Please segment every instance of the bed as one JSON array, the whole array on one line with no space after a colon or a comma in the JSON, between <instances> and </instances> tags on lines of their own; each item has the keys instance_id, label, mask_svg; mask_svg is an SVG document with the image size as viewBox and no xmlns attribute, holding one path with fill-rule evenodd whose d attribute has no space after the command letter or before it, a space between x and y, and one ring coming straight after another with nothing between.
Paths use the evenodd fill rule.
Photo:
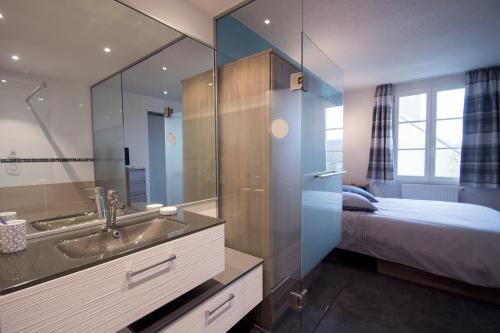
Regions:
<instances>
[{"instance_id":1,"label":"bed","mask_svg":"<svg viewBox=\"0 0 500 333\"><path fill-rule=\"evenodd\" d=\"M470 204L421 200L386 198L377 198L378 202L373 204L379 209L375 212L343 211L342 232L342 240L338 247L342 249L357 252L388 261L412 267L437 275L462 281L473 285L500 289L500 212L486 207Z\"/></svg>"}]
</instances>

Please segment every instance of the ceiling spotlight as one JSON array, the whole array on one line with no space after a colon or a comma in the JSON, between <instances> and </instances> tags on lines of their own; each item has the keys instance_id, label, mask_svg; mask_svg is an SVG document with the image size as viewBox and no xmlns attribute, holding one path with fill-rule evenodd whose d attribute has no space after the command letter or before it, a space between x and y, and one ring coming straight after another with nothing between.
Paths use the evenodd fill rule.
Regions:
<instances>
[{"instance_id":1,"label":"ceiling spotlight","mask_svg":"<svg viewBox=\"0 0 500 333\"><path fill-rule=\"evenodd\" d=\"M164 71L168 70L167 69L167 67L163 66L162 69Z\"/></svg>"},{"instance_id":2,"label":"ceiling spotlight","mask_svg":"<svg viewBox=\"0 0 500 333\"><path fill-rule=\"evenodd\" d=\"M208 83L209 86L213 86L213 83L211 82Z\"/></svg>"},{"instance_id":3,"label":"ceiling spotlight","mask_svg":"<svg viewBox=\"0 0 500 333\"><path fill-rule=\"evenodd\" d=\"M110 53L111 51L112 50L108 47L105 47L104 50L105 53Z\"/></svg>"},{"instance_id":4,"label":"ceiling spotlight","mask_svg":"<svg viewBox=\"0 0 500 333\"><path fill-rule=\"evenodd\" d=\"M264 22L267 26L268 25L272 22L268 19L265 19Z\"/></svg>"},{"instance_id":5,"label":"ceiling spotlight","mask_svg":"<svg viewBox=\"0 0 500 333\"><path fill-rule=\"evenodd\" d=\"M39 102L43 102L45 100L41 97L39 98L38 99Z\"/></svg>"},{"instance_id":6,"label":"ceiling spotlight","mask_svg":"<svg viewBox=\"0 0 500 333\"><path fill-rule=\"evenodd\" d=\"M0 81L3 83L7 83L7 80L3 79Z\"/></svg>"},{"instance_id":7,"label":"ceiling spotlight","mask_svg":"<svg viewBox=\"0 0 500 333\"><path fill-rule=\"evenodd\" d=\"M11 56L11 59L15 61L19 60L20 59L19 56L14 54L14 55Z\"/></svg>"},{"instance_id":8,"label":"ceiling spotlight","mask_svg":"<svg viewBox=\"0 0 500 333\"><path fill-rule=\"evenodd\" d=\"M163 94L166 95L169 93L167 91L163 91Z\"/></svg>"},{"instance_id":9,"label":"ceiling spotlight","mask_svg":"<svg viewBox=\"0 0 500 333\"><path fill-rule=\"evenodd\" d=\"M4 17L0 12L0 19L3 19Z\"/></svg>"}]
</instances>

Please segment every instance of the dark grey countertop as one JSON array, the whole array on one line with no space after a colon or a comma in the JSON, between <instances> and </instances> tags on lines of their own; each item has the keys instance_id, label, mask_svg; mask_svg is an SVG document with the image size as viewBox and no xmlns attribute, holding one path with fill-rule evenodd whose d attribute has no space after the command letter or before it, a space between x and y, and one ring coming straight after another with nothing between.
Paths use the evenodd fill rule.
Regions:
<instances>
[{"instance_id":1,"label":"dark grey countertop","mask_svg":"<svg viewBox=\"0 0 500 333\"><path fill-rule=\"evenodd\" d=\"M145 241L132 246L104 253L99 256L73 259L63 254L55 245L64 240L73 239L93 234L99 231L101 227L95 227L68 232L28 241L27 250L10 254L0 254L0 295L4 295L66 275L116 259L142 250L216 226L225 223L222 220L180 209L175 216L165 218L184 223L186 227L179 232L161 235L154 239ZM153 217L160 217L158 215L151 215Z\"/></svg>"}]
</instances>

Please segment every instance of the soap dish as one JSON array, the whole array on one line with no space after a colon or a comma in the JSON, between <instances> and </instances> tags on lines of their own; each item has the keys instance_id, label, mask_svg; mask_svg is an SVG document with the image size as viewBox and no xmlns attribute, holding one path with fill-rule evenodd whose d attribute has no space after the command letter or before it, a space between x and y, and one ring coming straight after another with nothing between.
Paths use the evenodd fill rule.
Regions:
<instances>
[{"instance_id":1,"label":"soap dish","mask_svg":"<svg viewBox=\"0 0 500 333\"><path fill-rule=\"evenodd\" d=\"M177 212L177 207L173 206L168 206L160 209L160 214L163 215L169 216L170 215L175 215Z\"/></svg>"}]
</instances>

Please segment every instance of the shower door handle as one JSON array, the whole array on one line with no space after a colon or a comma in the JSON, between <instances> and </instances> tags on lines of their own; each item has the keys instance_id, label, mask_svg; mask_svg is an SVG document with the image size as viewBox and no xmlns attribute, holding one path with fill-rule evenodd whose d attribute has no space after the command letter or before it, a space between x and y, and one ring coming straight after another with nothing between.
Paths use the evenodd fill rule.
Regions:
<instances>
[{"instance_id":1,"label":"shower door handle","mask_svg":"<svg viewBox=\"0 0 500 333\"><path fill-rule=\"evenodd\" d=\"M315 173L312 175L316 178L326 178L346 173L346 171L322 171L320 172Z\"/></svg>"}]
</instances>

